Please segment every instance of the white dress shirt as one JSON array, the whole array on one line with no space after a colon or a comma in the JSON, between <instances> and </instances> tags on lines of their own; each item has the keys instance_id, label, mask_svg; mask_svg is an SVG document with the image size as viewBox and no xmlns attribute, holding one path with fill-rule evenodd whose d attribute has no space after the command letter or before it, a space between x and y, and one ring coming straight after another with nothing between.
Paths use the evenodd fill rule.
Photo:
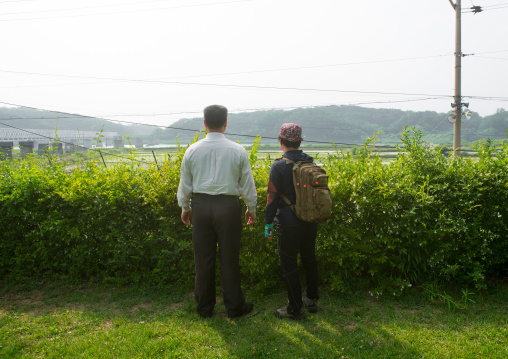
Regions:
<instances>
[{"instance_id":1,"label":"white dress shirt","mask_svg":"<svg viewBox=\"0 0 508 359\"><path fill-rule=\"evenodd\" d=\"M192 193L197 193L215 195L219 194L240 196L241 195L250 213L256 213L256 206L257 194L248 156L245 149L240 145L228 139L221 132L211 132L203 139L191 145L186 151L182 161L180 182L177 194L178 203L184 213L191 209L190 202Z\"/></svg>"}]
</instances>

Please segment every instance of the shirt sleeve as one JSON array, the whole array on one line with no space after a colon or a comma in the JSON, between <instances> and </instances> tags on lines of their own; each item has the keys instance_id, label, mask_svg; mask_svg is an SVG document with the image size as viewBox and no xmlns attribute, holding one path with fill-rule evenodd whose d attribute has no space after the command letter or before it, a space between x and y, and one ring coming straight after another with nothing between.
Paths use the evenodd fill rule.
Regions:
<instances>
[{"instance_id":1,"label":"shirt sleeve","mask_svg":"<svg viewBox=\"0 0 508 359\"><path fill-rule=\"evenodd\" d=\"M183 158L181 166L179 187L177 193L177 197L179 206L182 207L182 212L187 212L191 210L190 202L193 190L192 179L193 179L192 174L189 167L189 151L187 150Z\"/></svg>"},{"instance_id":2,"label":"shirt sleeve","mask_svg":"<svg viewBox=\"0 0 508 359\"><path fill-rule=\"evenodd\" d=\"M277 210L280 198L281 178L281 174L277 171L276 166L277 166L275 161L271 167L268 186L267 197L266 211L265 216L265 223L273 223Z\"/></svg>"},{"instance_id":3,"label":"shirt sleeve","mask_svg":"<svg viewBox=\"0 0 508 359\"><path fill-rule=\"evenodd\" d=\"M250 165L249 159L247 154L244 149L241 153L241 173L238 186L238 189L247 207L248 212L252 213L256 213L257 193L252 172Z\"/></svg>"}]
</instances>

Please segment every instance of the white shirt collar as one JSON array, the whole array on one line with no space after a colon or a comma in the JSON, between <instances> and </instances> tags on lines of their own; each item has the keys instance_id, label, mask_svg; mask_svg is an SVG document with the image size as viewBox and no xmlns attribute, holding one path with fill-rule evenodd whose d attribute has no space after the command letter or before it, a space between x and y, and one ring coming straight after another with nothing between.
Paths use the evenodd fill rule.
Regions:
<instances>
[{"instance_id":1,"label":"white shirt collar","mask_svg":"<svg viewBox=\"0 0 508 359\"><path fill-rule=\"evenodd\" d=\"M221 139L225 137L226 136L222 133L218 132L210 132L212 133L208 133L206 138L209 139L213 140L214 139Z\"/></svg>"}]
</instances>

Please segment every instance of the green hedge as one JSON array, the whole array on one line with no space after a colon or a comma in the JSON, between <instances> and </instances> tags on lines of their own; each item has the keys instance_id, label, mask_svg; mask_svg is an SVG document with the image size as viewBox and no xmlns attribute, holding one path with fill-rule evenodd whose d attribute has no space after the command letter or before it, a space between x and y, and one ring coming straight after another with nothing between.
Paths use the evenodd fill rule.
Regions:
<instances>
[{"instance_id":1,"label":"green hedge","mask_svg":"<svg viewBox=\"0 0 508 359\"><path fill-rule=\"evenodd\" d=\"M397 294L409 286L432 280L443 279L484 288L489 278L505 275L508 262L508 232L507 228L508 178L507 169L508 141L497 147L488 140L476 144L479 158L446 157L423 142L421 132L413 129L403 131L397 159L387 164L371 153L376 137L367 140L363 148L354 155L337 151L335 155L319 159L329 174L334 205L333 217L320 225L317 248L321 279L337 291L349 286L369 289L374 296L383 293ZM181 223L176 197L179 180L179 167L186 148L180 148L178 153L157 166L141 164L135 159L107 168L92 158L76 168L54 157L51 163L37 155L23 160L5 161L0 164L0 278L7 282L60 279L74 282L88 280L121 284L164 285L191 285L194 277L191 231ZM258 222L253 226L244 228L241 261L244 283L253 289L264 290L281 282L275 240L267 241L263 234L264 207L270 162L257 159L257 140L250 154L258 195Z\"/></svg>"},{"instance_id":2,"label":"green hedge","mask_svg":"<svg viewBox=\"0 0 508 359\"><path fill-rule=\"evenodd\" d=\"M370 157L368 142L356 159L347 154L331 161L327 169L334 181L332 189L336 205L334 216L321 234L319 251L327 278L334 287L339 288L347 281L369 278L373 295L397 288L401 290L406 286L438 278L485 287L487 277L502 276L508 261L508 232L507 227L508 179L507 164L508 148L507 141L499 148L495 148L489 140L477 144L478 158L443 157L438 149L433 149L423 142L421 131L405 130L401 137L401 144L396 160L384 166L379 157Z\"/></svg>"}]
</instances>

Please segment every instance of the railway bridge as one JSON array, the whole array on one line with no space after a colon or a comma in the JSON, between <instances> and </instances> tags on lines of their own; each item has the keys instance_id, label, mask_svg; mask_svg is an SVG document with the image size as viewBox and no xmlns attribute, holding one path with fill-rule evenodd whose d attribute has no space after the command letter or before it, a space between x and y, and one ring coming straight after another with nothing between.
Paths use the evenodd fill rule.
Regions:
<instances>
[{"instance_id":1,"label":"railway bridge","mask_svg":"<svg viewBox=\"0 0 508 359\"><path fill-rule=\"evenodd\" d=\"M89 148L106 146L123 147L123 138L118 136L117 132L106 132L84 131L62 130L30 129L12 129L0 128L0 157L4 159L7 158L12 158L12 149L17 145L23 158L29 153L33 153L35 149L40 154L44 151L51 149L58 154L64 153L64 144L66 152L75 152Z\"/></svg>"}]
</instances>

